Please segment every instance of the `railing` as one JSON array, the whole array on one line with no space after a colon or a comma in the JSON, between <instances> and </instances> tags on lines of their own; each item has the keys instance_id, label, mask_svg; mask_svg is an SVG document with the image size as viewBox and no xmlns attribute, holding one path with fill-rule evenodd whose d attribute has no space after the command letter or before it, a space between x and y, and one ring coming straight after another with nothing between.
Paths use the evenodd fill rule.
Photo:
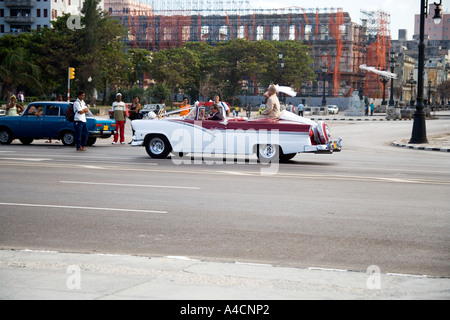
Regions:
<instances>
[{"instance_id":1,"label":"railing","mask_svg":"<svg viewBox=\"0 0 450 320\"><path fill-rule=\"evenodd\" d=\"M30 24L34 23L35 19L34 17L30 16L8 16L10 17L5 17L5 22L9 23L22 24Z\"/></svg>"},{"instance_id":2,"label":"railing","mask_svg":"<svg viewBox=\"0 0 450 320\"><path fill-rule=\"evenodd\" d=\"M14 1L10 0L6 0L5 2L5 6L8 7L20 8L24 8L25 7L30 8L35 6L35 1L31 0L18 0Z\"/></svg>"}]
</instances>

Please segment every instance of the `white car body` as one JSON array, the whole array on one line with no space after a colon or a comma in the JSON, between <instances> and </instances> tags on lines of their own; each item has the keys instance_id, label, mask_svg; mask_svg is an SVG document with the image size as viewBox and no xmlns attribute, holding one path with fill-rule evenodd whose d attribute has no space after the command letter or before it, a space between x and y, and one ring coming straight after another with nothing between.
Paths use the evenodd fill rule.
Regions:
<instances>
[{"instance_id":1,"label":"white car body","mask_svg":"<svg viewBox=\"0 0 450 320\"><path fill-rule=\"evenodd\" d=\"M135 120L131 122L134 132L132 146L146 146L147 153L153 158L166 158L170 152L177 154L193 153L214 154L243 154L248 155L257 153L259 160L263 158L271 161L276 157L282 160L288 160L292 158L298 153L331 153L342 150L341 139L335 142L331 140L328 127L324 122L317 123L284 110L278 120L260 119L230 118L223 121L201 120L207 111L205 107L196 105L187 116L157 117L151 119Z\"/></svg>"}]
</instances>

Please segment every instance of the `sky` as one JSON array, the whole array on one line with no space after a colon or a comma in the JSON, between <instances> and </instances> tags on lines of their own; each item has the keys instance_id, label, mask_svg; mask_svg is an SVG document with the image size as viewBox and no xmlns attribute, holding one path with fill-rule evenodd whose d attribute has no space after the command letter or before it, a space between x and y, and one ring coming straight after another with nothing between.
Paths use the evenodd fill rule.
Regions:
<instances>
[{"instance_id":1,"label":"sky","mask_svg":"<svg viewBox=\"0 0 450 320\"><path fill-rule=\"evenodd\" d=\"M381 10L390 14L391 18L391 36L393 40L398 40L398 29L407 29L407 34L408 40L412 39L414 32L414 15L420 13L420 0L374 0L370 1L366 0L279 0L275 1L271 0L250 0L250 7L255 8L282 8L295 6L305 8L342 8L344 12L349 12L353 22L360 23L361 14L360 10L371 11ZM448 12L449 0L443 2L443 11ZM436 1L430 0L429 3L433 3Z\"/></svg>"}]
</instances>

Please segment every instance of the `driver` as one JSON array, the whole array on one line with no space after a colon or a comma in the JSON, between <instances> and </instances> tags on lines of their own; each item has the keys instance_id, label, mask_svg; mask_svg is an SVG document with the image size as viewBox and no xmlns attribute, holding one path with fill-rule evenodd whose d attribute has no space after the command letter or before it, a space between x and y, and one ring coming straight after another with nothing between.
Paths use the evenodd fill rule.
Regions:
<instances>
[{"instance_id":1,"label":"driver","mask_svg":"<svg viewBox=\"0 0 450 320\"><path fill-rule=\"evenodd\" d=\"M38 109L34 106L31 106L28 111L27 115L38 116L42 116L43 112L42 108L40 106Z\"/></svg>"},{"instance_id":2,"label":"driver","mask_svg":"<svg viewBox=\"0 0 450 320\"><path fill-rule=\"evenodd\" d=\"M216 103L211 106L211 112L212 116L206 120L223 121L224 118L221 112L220 113L220 108Z\"/></svg>"}]
</instances>

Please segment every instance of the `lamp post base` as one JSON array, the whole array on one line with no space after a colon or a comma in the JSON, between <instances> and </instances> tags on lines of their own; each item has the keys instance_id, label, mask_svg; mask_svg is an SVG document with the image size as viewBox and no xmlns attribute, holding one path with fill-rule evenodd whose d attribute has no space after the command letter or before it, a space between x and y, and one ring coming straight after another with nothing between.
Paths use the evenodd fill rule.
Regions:
<instances>
[{"instance_id":1,"label":"lamp post base","mask_svg":"<svg viewBox=\"0 0 450 320\"><path fill-rule=\"evenodd\" d=\"M412 134L411 138L409 142L411 144L423 144L428 142L426 132L426 127L425 114L423 110L419 111L414 112L413 126Z\"/></svg>"}]
</instances>

